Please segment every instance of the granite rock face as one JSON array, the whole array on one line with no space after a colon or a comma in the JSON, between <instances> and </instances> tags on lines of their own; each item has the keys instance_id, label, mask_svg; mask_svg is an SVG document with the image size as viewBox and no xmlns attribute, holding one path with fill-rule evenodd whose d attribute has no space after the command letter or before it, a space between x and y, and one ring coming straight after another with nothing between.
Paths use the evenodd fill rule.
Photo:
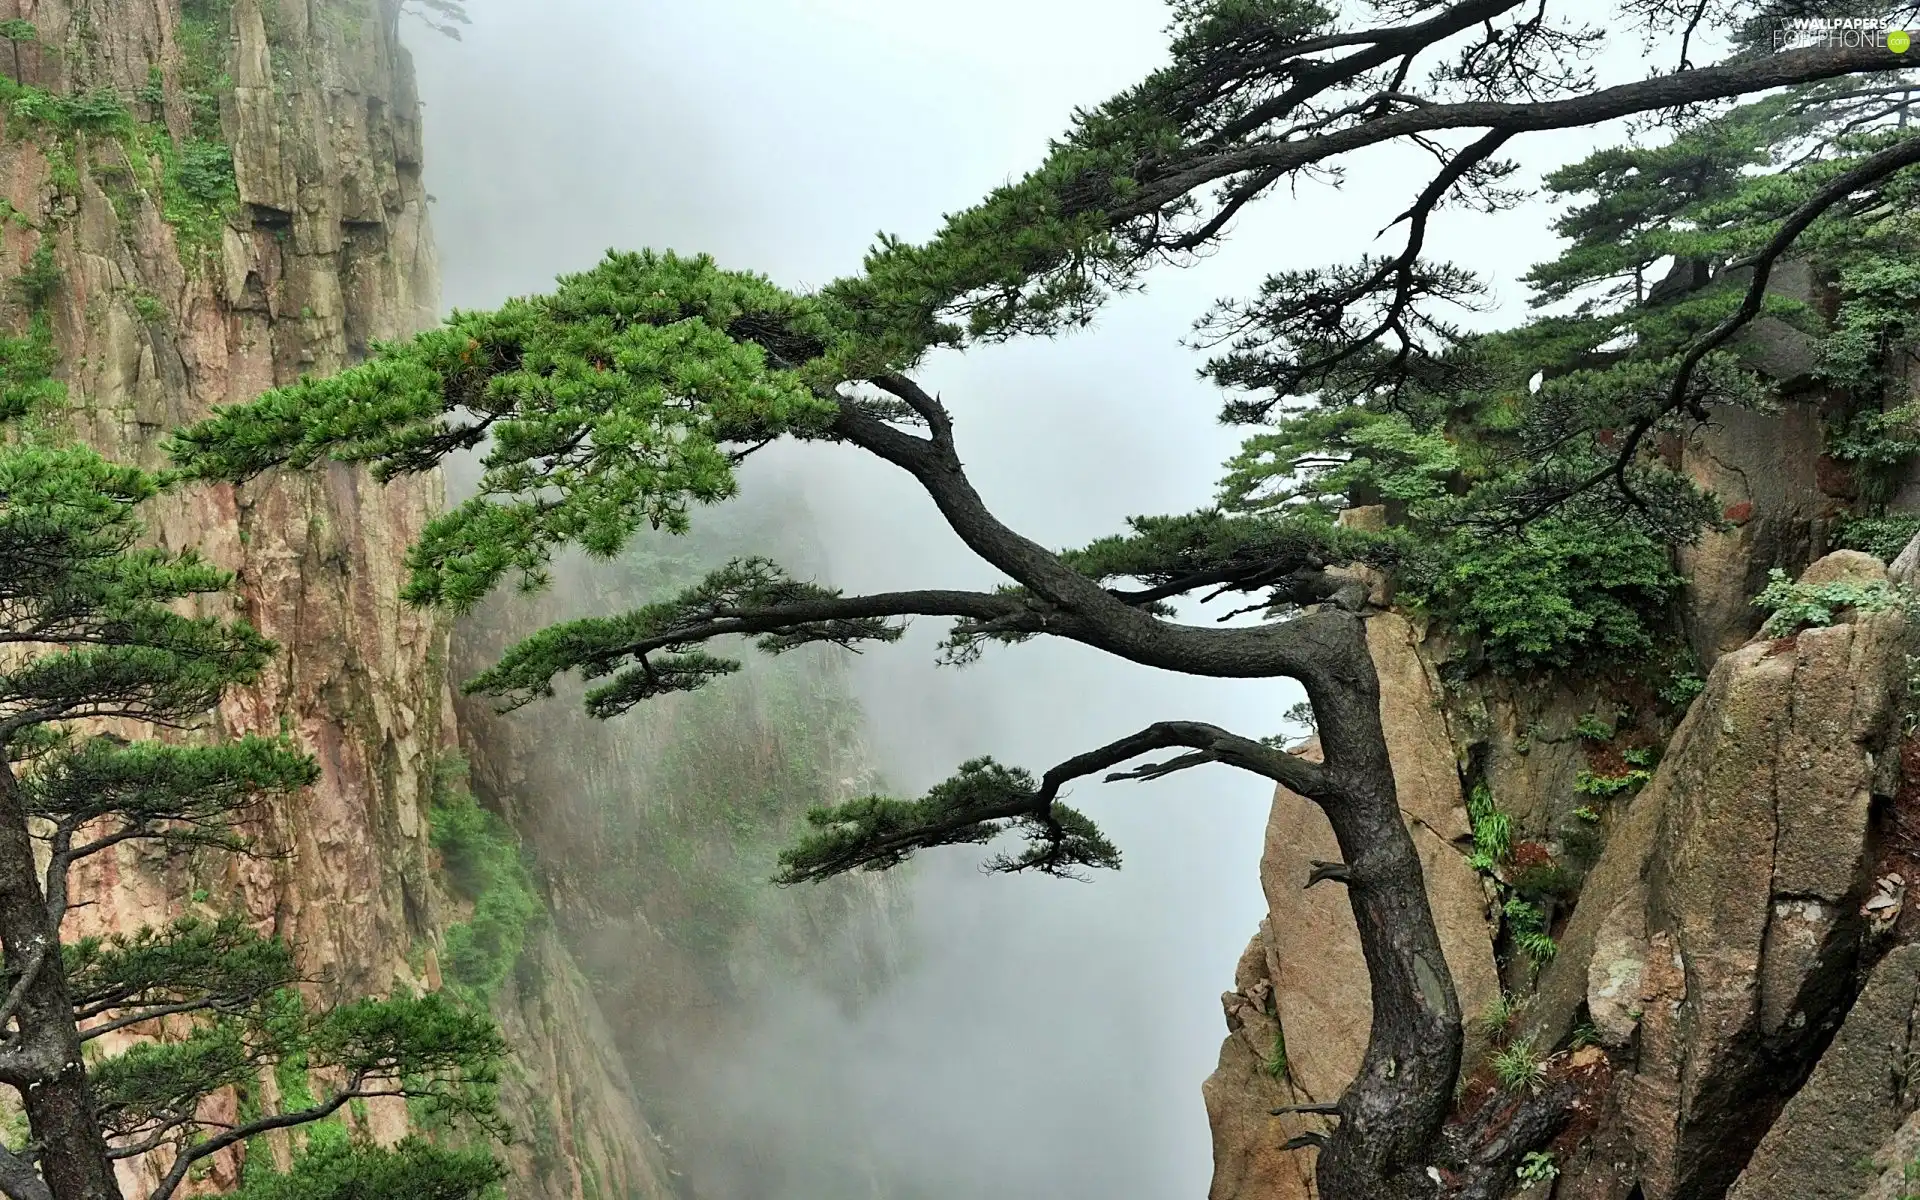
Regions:
<instances>
[{"instance_id":1,"label":"granite rock face","mask_svg":"<svg viewBox=\"0 0 1920 1200\"><path fill-rule=\"evenodd\" d=\"M1920 1048L1914 1038L1916 1019L1920 1019L1920 944L1897 948L1881 960L1806 1084L1788 1102L1727 1196L1734 1200L1854 1200L1862 1191L1862 1164L1885 1158L1875 1165L1901 1175L1914 1150L1882 1156L1883 1147L1900 1132L1920 1103L1920 1083L1912 1069Z\"/></svg>"},{"instance_id":2,"label":"granite rock face","mask_svg":"<svg viewBox=\"0 0 1920 1200\"><path fill-rule=\"evenodd\" d=\"M160 167L139 139L51 131L11 118L0 151L0 195L11 206L3 256L12 275L48 244L59 281L47 305L68 405L42 419L115 458L157 467L164 433L220 404L246 400L275 385L356 362L372 340L401 337L435 321L438 301L412 65L398 38L398 0L236 0L190 7L214 14L216 65L232 82L220 97L220 141L230 150L239 201L197 226L166 207L153 184ZM232 606L281 647L260 685L234 693L216 715L223 732L289 730L324 768L319 785L262 813L248 833L284 858L161 858L125 846L74 880L73 934L125 929L189 911L241 911L297 944L318 1000L435 984L434 944L450 913L439 887L425 821L433 763L460 743L448 686L445 624L400 603L405 551L441 498L437 476L378 486L360 472L338 466L170 495L147 512L151 536L168 547L193 546L238 575ZM598 1016L561 956L546 963L547 990L502 1000L526 1085L508 1092L509 1117L520 1127L551 1126L577 1164L541 1168L524 1149L512 1153L515 1197L669 1196L667 1172L597 1027ZM21 82L60 93L112 91L146 131L188 139L187 47L178 0L0 0L0 18L30 19L38 34L0 65ZM403 1109L373 1105L365 1118L378 1136L397 1137L407 1126ZM204 1184L217 1192L237 1176L231 1155ZM130 1188L149 1168L132 1161L121 1167ZM6 315L14 330L26 319L15 300Z\"/></svg>"},{"instance_id":3,"label":"granite rock face","mask_svg":"<svg viewBox=\"0 0 1920 1200\"><path fill-rule=\"evenodd\" d=\"M1777 1112L1803 1081L1853 996L1866 930L1860 912L1874 868L1869 817L1876 797L1890 796L1911 631L1901 614L1885 611L1723 654L1645 791L1633 800L1586 883L1529 1018L1537 1037L1552 1042L1565 1034L1583 1009L1620 1058L1615 1076L1627 1130L1605 1161L1583 1161L1572 1172L1631 1173L1646 1200L1719 1197L1738 1175ZM1841 552L1809 567L1807 577L1885 578L1878 561Z\"/></svg>"},{"instance_id":4,"label":"granite rock face","mask_svg":"<svg viewBox=\"0 0 1920 1200\"><path fill-rule=\"evenodd\" d=\"M1920 635L1900 610L1834 613L1833 624L1751 642L1722 653L1678 727L1658 731L1665 751L1642 791L1607 802L1578 796L1572 784L1601 744L1573 731L1614 721L1602 694L1508 683L1444 690L1433 683L1445 647L1418 639L1407 620L1387 612L1369 620L1393 765L1469 1028L1468 1071L1482 1052L1471 1018L1506 987L1527 1000L1511 1036L1558 1048L1577 1032L1609 1058L1608 1082L1569 1141L1554 1143L1557 1200L1718 1200L1723 1197L1854 1196L1870 1181L1859 1162L1893 1163L1909 1117L1905 1015L1913 1000L1907 949L1886 956L1861 995L1862 978L1893 940L1873 900L1915 873L1887 855L1884 810L1906 791L1900 774L1910 666ZM1276 797L1262 864L1269 911L1226 999L1230 1037L1206 1093L1217 1145L1213 1200L1264 1200L1311 1195L1311 1150L1275 1156L1301 1119L1263 1117L1274 1106L1336 1099L1360 1060L1369 1010L1365 974L1344 896L1328 888L1302 889L1311 859L1336 859L1330 834L1313 805L1282 790ZM1558 952L1537 978L1495 958L1485 881L1467 867L1461 772L1476 771L1513 818L1514 835L1559 860L1572 803L1609 806L1591 817L1605 838L1564 918L1553 923ZM1872 556L1841 550L1809 564L1803 582L1885 584L1889 569ZM1285 1037L1286 1072L1277 1080L1254 1071L1260 1039ZM1852 1156L1795 1186L1808 1154ZM1857 1095L1858 1120L1841 1115Z\"/></svg>"}]
</instances>

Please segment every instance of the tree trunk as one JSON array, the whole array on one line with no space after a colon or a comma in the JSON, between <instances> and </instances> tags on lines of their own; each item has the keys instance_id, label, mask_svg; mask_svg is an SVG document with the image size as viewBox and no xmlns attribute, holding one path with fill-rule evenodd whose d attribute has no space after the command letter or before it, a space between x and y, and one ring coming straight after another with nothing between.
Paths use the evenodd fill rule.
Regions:
<instances>
[{"instance_id":1,"label":"tree trunk","mask_svg":"<svg viewBox=\"0 0 1920 1200\"><path fill-rule=\"evenodd\" d=\"M19 970L43 947L44 960L23 994L16 1015L15 1056L25 1069L6 1081L20 1089L33 1138L42 1148L41 1171L54 1200L123 1200L93 1110L58 939L41 887L26 812L10 765L0 760L0 941L8 968Z\"/></svg>"},{"instance_id":2,"label":"tree trunk","mask_svg":"<svg viewBox=\"0 0 1920 1200\"><path fill-rule=\"evenodd\" d=\"M1349 871L1346 884L1370 978L1373 1020L1361 1071L1339 1100L1340 1117L1317 1162L1317 1183L1322 1200L1414 1200L1437 1195L1439 1185L1431 1174L1463 1054L1461 1012L1428 901L1418 854L1398 804L1379 708L1379 682L1366 641L1364 620L1353 614L1339 637L1324 640L1320 668L1304 679L1314 710L1328 775L1337 795L1323 805Z\"/></svg>"},{"instance_id":3,"label":"tree trunk","mask_svg":"<svg viewBox=\"0 0 1920 1200\"><path fill-rule=\"evenodd\" d=\"M26 1094L26 1111L35 1140L44 1147L40 1167L54 1200L123 1200L94 1115L84 1071L79 1065L78 1040L73 1038L74 1068L61 1073L54 1082L32 1089Z\"/></svg>"}]
</instances>

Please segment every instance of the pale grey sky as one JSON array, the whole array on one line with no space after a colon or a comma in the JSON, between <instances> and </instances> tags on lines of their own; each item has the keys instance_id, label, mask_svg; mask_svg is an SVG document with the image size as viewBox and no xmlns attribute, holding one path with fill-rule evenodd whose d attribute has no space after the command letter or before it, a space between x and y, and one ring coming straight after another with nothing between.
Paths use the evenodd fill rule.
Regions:
<instances>
[{"instance_id":1,"label":"pale grey sky","mask_svg":"<svg viewBox=\"0 0 1920 1200\"><path fill-rule=\"evenodd\" d=\"M428 169L450 306L483 307L593 264L607 247L698 250L802 288L855 270L876 229L922 238L949 212L1036 163L1071 112L1130 84L1161 60L1165 6L1157 0L471 0L475 24L460 45L415 35L428 118ZM1199 1092L1224 1032L1218 999L1263 911L1256 872L1268 790L1256 780L1213 768L1146 785L1081 785L1075 796L1123 847L1126 869L1088 884L980 877L954 856L924 864L914 936L928 953L893 994L856 1019L800 996L735 1063L715 1065L774 1138L831 1139L858 1128L913 1195L938 1200L1007 1195L1047 1200L1191 1200L1207 1192L1209 1139ZM1004 519L1046 544L1071 545L1117 530L1125 516L1204 505L1237 435L1213 422L1218 399L1178 340L1214 297L1249 292L1266 272L1352 258L1405 203L1424 156L1385 151L1354 164L1344 191L1315 187L1272 199L1246 219L1225 254L1114 304L1087 334L936 358L922 376L947 398L974 481ZM858 669L875 745L892 780L918 791L979 753L1036 770L1160 718L1209 719L1255 737L1273 733L1298 692L1289 684L1194 680L1143 670L1062 644L1000 650L966 672L935 670L927 628L905 645L866 654ZM753 468L802 478L828 544L829 582L847 589L993 584L905 477L846 450L811 446ZM1493 219L1442 215L1435 233L1443 252L1490 275L1512 317L1518 274L1552 248L1539 213ZM1532 143L1527 161L1559 161L1581 138Z\"/></svg>"}]
</instances>

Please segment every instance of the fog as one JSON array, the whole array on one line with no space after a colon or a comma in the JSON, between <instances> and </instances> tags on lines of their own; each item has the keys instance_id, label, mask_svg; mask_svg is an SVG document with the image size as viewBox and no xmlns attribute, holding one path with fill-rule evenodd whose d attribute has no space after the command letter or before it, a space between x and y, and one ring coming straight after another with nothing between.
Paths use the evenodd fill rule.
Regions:
<instances>
[{"instance_id":1,"label":"fog","mask_svg":"<svg viewBox=\"0 0 1920 1200\"><path fill-rule=\"evenodd\" d=\"M459 44L411 28L427 110L427 168L448 307L484 307L592 265L608 247L701 251L799 288L854 271L877 229L922 238L948 213L1036 163L1075 105L1095 104L1158 64L1166 9L1158 0L699 0L471 0L474 24ZM910 965L889 992L854 1015L800 992L786 997L709 1080L776 1144L827 1146L871 1157L887 1186L932 1200L998 1195L1075 1200L1204 1196L1210 1171L1209 1136L1199 1092L1225 1034L1218 999L1264 910L1256 872L1269 790L1257 780L1210 767L1149 784L1081 784L1073 795L1123 848L1126 868L1086 883L981 876L967 851L924 857L914 878ZM1342 191L1309 185L1248 215L1225 253L1114 303L1087 333L936 357L922 374L955 411L959 447L980 491L1003 519L1042 543L1067 547L1116 530L1128 515L1202 506L1239 436L1214 422L1218 398L1179 339L1214 297L1249 292L1266 272L1357 255L1395 214L1423 157L1384 152L1356 163ZM962 672L933 666L933 622L905 642L863 655L855 675L883 772L903 791L917 792L980 753L1036 771L1157 719L1207 719L1254 737L1280 731L1293 684L1196 680L1134 667L1064 644L1001 648ZM784 448L744 473L746 504L759 483L798 482L826 540L827 582L847 590L996 584L904 475L841 447ZM1437 232L1449 254L1489 275L1510 318L1520 271L1551 251L1542 219L1442 216Z\"/></svg>"}]
</instances>

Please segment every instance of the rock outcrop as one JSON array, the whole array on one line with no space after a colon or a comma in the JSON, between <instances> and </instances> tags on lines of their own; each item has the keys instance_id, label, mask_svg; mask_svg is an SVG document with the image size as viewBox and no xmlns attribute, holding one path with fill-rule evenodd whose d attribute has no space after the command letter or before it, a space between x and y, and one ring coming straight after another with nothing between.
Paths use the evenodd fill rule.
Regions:
<instances>
[{"instance_id":1,"label":"rock outcrop","mask_svg":"<svg viewBox=\"0 0 1920 1200\"><path fill-rule=\"evenodd\" d=\"M1726 527L1705 531L1696 543L1680 548L1677 565L1687 581L1682 616L1695 655L1709 667L1721 653L1740 647L1758 627L1759 617L1748 602L1766 583L1767 572L1776 566L1796 575L1824 549L1833 519L1852 497L1854 482L1846 468L1828 455L1821 404L1825 398L1812 378L1816 350L1813 337L1778 317L1763 317L1746 328L1735 343L1749 363L1775 381L1785 400L1774 412L1730 406L1665 449L1672 462L1719 503ZM1807 262L1788 262L1770 274L1769 294L1818 310L1832 302L1831 288Z\"/></svg>"},{"instance_id":2,"label":"rock outcrop","mask_svg":"<svg viewBox=\"0 0 1920 1200\"><path fill-rule=\"evenodd\" d=\"M1568 1174L1599 1172L1614 1190L1635 1182L1646 1200L1723 1195L1782 1106L1800 1085L1851 999L1865 931L1859 910L1872 879L1870 819L1875 797L1891 796L1911 634L1901 614L1885 611L1776 640L1759 640L1723 656L1671 743L1650 785L1632 802L1588 880L1529 1019L1543 1043L1562 1037L1583 1010L1623 1057L1615 1079L1628 1127L1601 1159L1577 1164ZM1813 564L1807 578L1885 579L1885 568L1869 557L1843 552Z\"/></svg>"},{"instance_id":3,"label":"rock outcrop","mask_svg":"<svg viewBox=\"0 0 1920 1200\"><path fill-rule=\"evenodd\" d=\"M1859 1195L1872 1179L1858 1165L1871 1159L1891 1171L1913 1142L1908 1023L1915 1001L1911 949L1886 956L1861 994L1863 975L1893 938L1913 847L1887 835L1889 809L1908 802L1900 780L1910 667L1920 636L1900 608L1835 614L1831 625L1753 641L1721 655L1641 791L1609 801L1578 797L1572 779L1587 767L1599 733L1612 719L1600 692L1484 683L1446 693L1431 685L1433 652L1397 614L1372 617L1372 642L1400 797L1421 848L1431 898L1466 1014L1500 994L1481 879L1466 867L1459 769L1476 770L1512 817L1516 838L1542 838L1542 852L1566 855L1556 835L1576 799L1605 809L1584 821L1605 844L1585 871L1570 916L1555 925L1557 953L1535 981L1506 963L1510 991L1530 996L1511 1035L1544 1049L1595 1042L1609 1059L1606 1089L1555 1146L1554 1200L1748 1200ZM1358 1063L1367 1025L1366 980L1343 895L1301 890L1309 859L1337 857L1313 806L1283 791L1276 798L1261 869L1270 911L1226 998L1230 1036L1206 1093L1217 1141L1214 1200L1266 1200L1310 1195L1310 1152L1273 1153L1296 1129L1260 1114L1284 1104L1335 1099ZM1802 582L1885 586L1889 570L1872 556L1841 550L1809 565ZM1284 1079L1263 1078L1253 1057L1270 1030L1286 1047Z\"/></svg>"},{"instance_id":4,"label":"rock outcrop","mask_svg":"<svg viewBox=\"0 0 1920 1200\"><path fill-rule=\"evenodd\" d=\"M1852 1200L1861 1195L1863 1167L1898 1174L1905 1184L1915 1152L1910 1135L1901 1145L1887 1146L1920 1104L1920 1080L1913 1072L1920 1050L1915 1038L1916 1021L1920 1021L1920 944L1898 947L1881 960L1813 1074L1785 1106L1728 1195L1729 1200Z\"/></svg>"},{"instance_id":5,"label":"rock outcrop","mask_svg":"<svg viewBox=\"0 0 1920 1200\"><path fill-rule=\"evenodd\" d=\"M1267 921L1263 921L1236 970L1235 989L1222 997L1229 1035L1223 1043L1216 1071L1203 1083L1202 1092L1212 1130L1214 1171L1209 1200L1237 1197L1271 1197L1277 1200L1315 1196L1312 1156L1282 1149L1287 1140L1316 1126L1311 1118L1269 1115L1273 1109L1306 1103L1306 1093L1294 1083L1288 1053L1274 1009L1274 978L1277 973Z\"/></svg>"},{"instance_id":6,"label":"rock outcrop","mask_svg":"<svg viewBox=\"0 0 1920 1200\"><path fill-rule=\"evenodd\" d=\"M400 337L435 320L437 296L412 69L397 34L399 0L310 5L303 0L210 0L173 0L0 0L0 17L31 21L35 37L15 40L6 65L19 83L64 97L85 92L125 106L127 133L6 115L0 165L8 273L34 268L53 281L40 309L68 402L35 418L122 460L158 466L165 431L278 384L352 363L373 340ZM235 693L216 715L222 732L290 730L322 763L321 783L262 814L247 832L283 858L173 857L123 848L76 879L75 934L127 928L189 911L242 911L297 945L317 998L335 999L433 982L432 949L446 915L437 910L426 806L434 762L459 742L447 681L447 628L399 601L406 549L441 498L436 477L378 486L356 471L335 467L165 496L147 514L152 535L168 547L194 546L238 576L233 606L281 647L260 685ZM553 988L504 1001L525 1085L509 1096L511 1121L527 1134L545 1124L591 1168L544 1171L521 1152L513 1195L550 1200L598 1195L666 1197L670 1179L596 1027L592 1005L556 948L544 974ZM407 1126L403 1108L374 1106L365 1119L376 1136L395 1137ZM206 169L190 188L176 175L182 146ZM205 1186L232 1182L235 1163L219 1162ZM22 300L10 301L8 329L28 326ZM229 156L233 192L218 194ZM144 1168L132 1161L122 1171L131 1186Z\"/></svg>"}]
</instances>

